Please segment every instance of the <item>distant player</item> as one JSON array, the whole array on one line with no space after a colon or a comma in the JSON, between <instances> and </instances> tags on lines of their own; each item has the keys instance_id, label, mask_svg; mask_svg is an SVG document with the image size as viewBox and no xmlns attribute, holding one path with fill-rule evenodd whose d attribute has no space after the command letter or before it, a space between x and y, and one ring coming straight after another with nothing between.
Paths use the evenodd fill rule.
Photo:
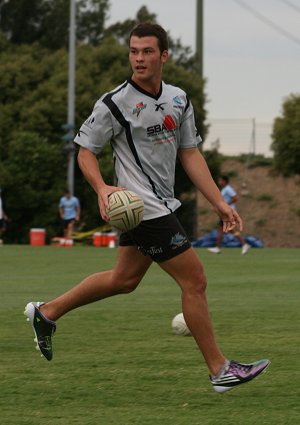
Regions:
<instances>
[{"instance_id":1,"label":"distant player","mask_svg":"<svg viewBox=\"0 0 300 425\"><path fill-rule=\"evenodd\" d=\"M218 212L223 222L225 232L232 230L237 224L242 228L242 222L237 212L225 202L212 178L205 161L198 148L201 139L196 129L192 104L184 91L162 81L162 68L168 57L168 41L166 31L157 24L141 23L134 28L129 37L129 59L133 73L132 77L112 91L103 95L96 104L92 114L81 127L75 141L80 147L78 159L82 172L97 194L100 212L103 219L108 221L108 195L124 186L135 192L144 200L145 208L144 220L135 229L121 234L116 264L113 269L92 274L66 293L45 304L29 303L26 307L26 313L33 326L40 350L49 361L52 357L52 346L51 339L56 327L55 321L68 312L80 306L118 294L130 293L137 287L152 263L154 261L179 284L182 292L182 309L188 327L191 331L209 369L211 382L217 392L227 391L256 377L269 365L268 359L249 364L243 364L228 360L216 343L205 295L206 280L202 265L175 214L180 203L174 196L175 167L177 155L192 181ZM113 150L115 169L118 181L118 187L107 185L103 179L96 156L110 140Z\"/></svg>"},{"instance_id":2,"label":"distant player","mask_svg":"<svg viewBox=\"0 0 300 425\"><path fill-rule=\"evenodd\" d=\"M8 219L8 218L3 208L3 204L1 196L2 189L0 187L0 244L3 244L2 236L6 229L6 223Z\"/></svg>"},{"instance_id":3,"label":"distant player","mask_svg":"<svg viewBox=\"0 0 300 425\"><path fill-rule=\"evenodd\" d=\"M229 176L224 175L219 178L219 186L221 190L221 193L226 203L235 209L237 205L235 205L238 200L237 194L233 187L229 185ZM222 242L223 234L223 223L221 219L218 225L218 231L217 235L216 246L207 250L218 255L221 251ZM239 241L242 247L242 252L241 250L242 255L247 254L251 246L245 242L244 238L243 238L239 229L235 228L232 233Z\"/></svg>"},{"instance_id":4,"label":"distant player","mask_svg":"<svg viewBox=\"0 0 300 425\"><path fill-rule=\"evenodd\" d=\"M60 198L59 205L59 213L64 225L64 236L67 240L71 240L75 222L80 220L80 204L78 198L74 196L72 196L69 190L66 190L64 196Z\"/></svg>"}]
</instances>

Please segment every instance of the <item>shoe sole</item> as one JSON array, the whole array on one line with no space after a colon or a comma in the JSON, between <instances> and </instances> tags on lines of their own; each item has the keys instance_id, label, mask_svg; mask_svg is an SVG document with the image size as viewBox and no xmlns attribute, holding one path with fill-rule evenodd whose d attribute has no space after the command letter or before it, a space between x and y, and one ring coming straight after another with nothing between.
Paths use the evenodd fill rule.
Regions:
<instances>
[{"instance_id":1,"label":"shoe sole","mask_svg":"<svg viewBox=\"0 0 300 425\"><path fill-rule=\"evenodd\" d=\"M36 350L41 351L37 341L37 335L34 326L35 307L33 304L34 303L28 303L25 308L24 313L24 314L27 318L26 320L31 323L32 328L35 336L34 341L36 344ZM43 355L41 352L41 357L43 357Z\"/></svg>"},{"instance_id":2,"label":"shoe sole","mask_svg":"<svg viewBox=\"0 0 300 425\"><path fill-rule=\"evenodd\" d=\"M31 323L32 328L35 336L34 341L36 345L36 350L41 352L40 353L41 357L45 357L48 361L52 359L48 359L42 352L38 343L38 338L35 329L34 324L35 312L36 306L31 302L26 305L24 312L24 314L27 318L26 320ZM39 302L38 305L39 306L43 304L42 302Z\"/></svg>"}]
</instances>

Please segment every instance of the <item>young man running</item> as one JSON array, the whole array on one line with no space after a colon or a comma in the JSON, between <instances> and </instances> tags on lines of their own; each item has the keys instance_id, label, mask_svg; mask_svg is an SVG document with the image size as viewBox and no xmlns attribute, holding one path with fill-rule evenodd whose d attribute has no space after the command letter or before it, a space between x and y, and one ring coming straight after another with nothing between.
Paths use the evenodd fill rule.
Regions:
<instances>
[{"instance_id":1,"label":"young man running","mask_svg":"<svg viewBox=\"0 0 300 425\"><path fill-rule=\"evenodd\" d=\"M220 177L218 182L221 193L224 199L231 207L235 209L236 207L235 205L238 200L238 196L233 188L229 183L229 177L225 175ZM216 246L208 249L208 251L212 253L217 254L221 253L222 242L223 234L223 224L221 219L218 224L217 237L216 242ZM238 228L233 230L234 235L239 241L242 248L241 253L243 255L247 254L250 248L250 244L246 243L239 229Z\"/></svg>"},{"instance_id":2,"label":"young man running","mask_svg":"<svg viewBox=\"0 0 300 425\"><path fill-rule=\"evenodd\" d=\"M95 106L92 114L81 127L75 141L80 147L78 159L82 172L97 194L100 212L103 219L107 221L108 197L112 192L125 188L132 190L143 198L145 205L144 220L137 228L121 234L116 263L112 270L99 272L89 276L63 295L45 304L32 303L27 304L25 312L33 327L39 349L49 361L52 357L52 337L56 327L55 321L68 312L80 306L118 294L132 292L138 285L154 260L176 281L182 290L182 308L186 322L208 366L211 383L216 391L224 392L253 379L270 365L268 359L249 364L243 364L228 360L217 345L212 326L205 294L206 280L203 268L174 212L181 204L174 196L174 186L175 166L177 154L191 180L218 212L224 224L224 232L229 231L238 224L241 229L242 222L237 212L224 201L211 176L205 161L198 149L201 139L195 128L193 108L185 92L162 81L162 68L168 57L168 41L166 31L157 24L141 23L132 30L129 40L129 59L133 74L129 79L114 90L102 96ZM96 156L110 140L112 145L116 175L118 179L118 187L107 185L103 180Z\"/></svg>"}]
</instances>

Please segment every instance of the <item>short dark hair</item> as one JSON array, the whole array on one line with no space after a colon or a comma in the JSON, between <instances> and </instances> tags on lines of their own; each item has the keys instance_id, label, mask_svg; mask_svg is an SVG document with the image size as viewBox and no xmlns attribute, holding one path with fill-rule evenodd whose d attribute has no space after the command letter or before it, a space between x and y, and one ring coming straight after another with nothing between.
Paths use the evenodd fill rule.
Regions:
<instances>
[{"instance_id":1,"label":"short dark hair","mask_svg":"<svg viewBox=\"0 0 300 425\"><path fill-rule=\"evenodd\" d=\"M219 177L227 183L229 182L229 177L226 175L222 175Z\"/></svg>"},{"instance_id":2,"label":"short dark hair","mask_svg":"<svg viewBox=\"0 0 300 425\"><path fill-rule=\"evenodd\" d=\"M158 45L161 53L164 51L168 50L169 46L168 37L167 32L159 25L154 23L148 22L144 22L136 25L132 30L129 37L129 44L130 46L130 41L132 36L136 36L142 38L142 37L153 36L157 38L158 40Z\"/></svg>"}]
</instances>

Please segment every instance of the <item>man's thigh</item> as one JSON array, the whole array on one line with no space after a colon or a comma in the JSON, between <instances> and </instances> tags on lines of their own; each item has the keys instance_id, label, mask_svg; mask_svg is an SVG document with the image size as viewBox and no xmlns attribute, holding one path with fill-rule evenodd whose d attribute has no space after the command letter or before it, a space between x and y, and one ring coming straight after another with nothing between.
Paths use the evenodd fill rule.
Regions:
<instances>
[{"instance_id":1,"label":"man's thigh","mask_svg":"<svg viewBox=\"0 0 300 425\"><path fill-rule=\"evenodd\" d=\"M189 249L175 257L169 260L159 263L159 266L177 281L183 289L185 285L196 284L200 281L205 280L204 270L202 264L193 248L189 248Z\"/></svg>"},{"instance_id":2,"label":"man's thigh","mask_svg":"<svg viewBox=\"0 0 300 425\"><path fill-rule=\"evenodd\" d=\"M120 246L118 249L116 264L113 271L114 275L119 277L124 280L126 279L135 278L141 279L145 274L152 263L152 259L148 256L144 256L138 249L136 246Z\"/></svg>"}]
</instances>

